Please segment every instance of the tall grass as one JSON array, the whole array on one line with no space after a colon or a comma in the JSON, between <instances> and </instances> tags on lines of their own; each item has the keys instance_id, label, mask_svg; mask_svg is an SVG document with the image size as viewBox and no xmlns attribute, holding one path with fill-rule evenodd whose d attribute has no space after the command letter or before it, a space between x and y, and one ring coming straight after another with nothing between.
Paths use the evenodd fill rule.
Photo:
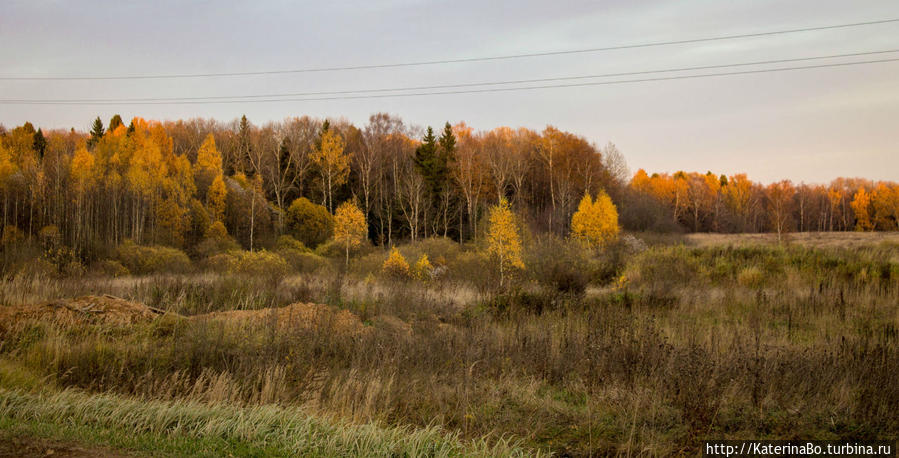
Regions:
<instances>
[{"instance_id":1,"label":"tall grass","mask_svg":"<svg viewBox=\"0 0 899 458\"><path fill-rule=\"evenodd\" d=\"M366 325L364 334L345 334L329 326L286 330L272 322L226 323L215 321L161 320L118 332L100 327L62 328L46 323L22 324L1 338L0 353L54 385L169 402L223 403L244 408L273 404L289 410L299 406L321 415L332 415L358 423L377 422L388 425L441 426L467 440L511 433L529 447L570 455L645 453L663 455L697 450L702 438L889 438L899 433L899 385L895 381L899 359L899 247L888 245L818 249L799 246L655 246L627 257L624 268L606 268L600 255L588 261L599 266L585 294L577 290L583 279L564 264L570 251L553 248L563 241L550 241L541 249L559 257L538 269L549 278L523 277L518 288L498 295L464 279L480 272L453 272L468 255L464 250L444 256L454 278L428 282L395 282L361 270L340 278L298 275L275 282L265 277L211 275L102 280L91 286L183 313L282 305L298 300L324 302L354 311ZM418 250L437 260L443 246L433 243L406 249L411 258ZM84 287L72 282L49 286L56 293ZM18 284L1 285L5 298L17 298ZM365 261L378 270L386 253Z\"/></svg>"},{"instance_id":2,"label":"tall grass","mask_svg":"<svg viewBox=\"0 0 899 458\"><path fill-rule=\"evenodd\" d=\"M523 456L531 453L506 440L486 441L482 440L466 441L435 426L420 428L385 428L372 424L342 424L310 416L299 410L267 405L239 408L226 405L211 405L180 401L161 401L130 399L111 395L90 395L69 390L46 394L37 394L0 388L0 418L26 422L47 423L60 426L73 425L111 431L117 435L183 437L200 440L208 439L239 443L269 454L297 456L392 456L429 457L474 456Z\"/></svg>"}]
</instances>

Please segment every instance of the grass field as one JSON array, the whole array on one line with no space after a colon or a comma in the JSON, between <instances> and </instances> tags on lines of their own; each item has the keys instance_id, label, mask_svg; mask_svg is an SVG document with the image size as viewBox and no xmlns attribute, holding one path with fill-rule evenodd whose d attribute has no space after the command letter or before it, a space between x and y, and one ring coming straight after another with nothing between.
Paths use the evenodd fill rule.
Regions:
<instances>
[{"instance_id":1,"label":"grass field","mask_svg":"<svg viewBox=\"0 0 899 458\"><path fill-rule=\"evenodd\" d=\"M387 254L379 250L355 259L345 275L330 265L282 276L204 272L120 277L57 278L8 275L0 286L0 442L70 444L119 453L178 456L351 455L391 456L659 455L696 454L703 438L852 439L895 438L899 432L899 244L897 234L791 234L780 244L773 235L636 235L630 248L590 256L560 240L528 240L526 268L511 288L499 290L472 248L436 239L400 247L409 260L423 253L445 265L446 276L428 281L392 279L379 270ZM115 296L72 300L80 295Z\"/></svg>"}]
</instances>

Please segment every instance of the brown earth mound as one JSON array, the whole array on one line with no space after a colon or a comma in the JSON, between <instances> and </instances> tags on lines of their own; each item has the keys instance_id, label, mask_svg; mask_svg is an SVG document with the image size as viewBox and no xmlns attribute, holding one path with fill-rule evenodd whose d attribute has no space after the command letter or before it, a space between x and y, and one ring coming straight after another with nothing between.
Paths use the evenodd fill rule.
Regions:
<instances>
[{"instance_id":1,"label":"brown earth mound","mask_svg":"<svg viewBox=\"0 0 899 458\"><path fill-rule=\"evenodd\" d=\"M142 304L109 295L102 296L85 296L69 300L62 299L39 304L16 306L0 306L0 331L8 329L15 324L28 321L50 322L69 327L91 324L100 324L118 326L127 326L137 323L151 321L168 313ZM279 330L302 330L319 329L332 330L344 335L356 335L370 331L357 316L349 311L314 303L295 303L285 307L217 312L188 317L191 321L208 320L219 320L232 323L259 325L275 324ZM177 313L167 314L180 317Z\"/></svg>"},{"instance_id":2,"label":"brown earth mound","mask_svg":"<svg viewBox=\"0 0 899 458\"><path fill-rule=\"evenodd\" d=\"M367 332L367 328L356 315L351 312L320 304L306 303L295 303L284 307L253 310L243 310L216 312L190 317L191 320L219 320L236 323L244 323L252 325L267 325L274 322L278 330L287 330L332 329L340 334L357 335Z\"/></svg>"},{"instance_id":3,"label":"brown earth mound","mask_svg":"<svg viewBox=\"0 0 899 458\"><path fill-rule=\"evenodd\" d=\"M102 296L85 296L69 300L62 299L39 304L16 306L0 306L0 328L6 327L18 322L27 321L47 321L68 326L86 324L101 324L121 326L152 320L165 313L161 310L149 307L140 303L130 301L110 295Z\"/></svg>"}]
</instances>

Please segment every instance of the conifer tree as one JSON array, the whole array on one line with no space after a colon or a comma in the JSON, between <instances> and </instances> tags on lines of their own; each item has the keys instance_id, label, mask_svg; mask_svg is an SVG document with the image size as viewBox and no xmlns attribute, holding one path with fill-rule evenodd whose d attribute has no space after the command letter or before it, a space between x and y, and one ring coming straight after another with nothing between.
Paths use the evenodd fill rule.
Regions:
<instances>
[{"instance_id":1,"label":"conifer tree","mask_svg":"<svg viewBox=\"0 0 899 458\"><path fill-rule=\"evenodd\" d=\"M37 153L39 158L43 158L47 146L47 142L40 127L34 135L33 140L33 150Z\"/></svg>"},{"instance_id":2,"label":"conifer tree","mask_svg":"<svg viewBox=\"0 0 899 458\"><path fill-rule=\"evenodd\" d=\"M88 146L93 146L97 144L104 135L105 131L102 121L99 116L94 120L90 133L90 138L88 141Z\"/></svg>"}]
</instances>

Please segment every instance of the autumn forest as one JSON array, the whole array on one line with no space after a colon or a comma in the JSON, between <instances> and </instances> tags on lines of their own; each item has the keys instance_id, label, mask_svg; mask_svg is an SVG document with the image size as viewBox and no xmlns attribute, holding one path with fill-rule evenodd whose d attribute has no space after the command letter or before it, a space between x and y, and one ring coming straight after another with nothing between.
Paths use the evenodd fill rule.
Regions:
<instances>
[{"instance_id":1,"label":"autumn forest","mask_svg":"<svg viewBox=\"0 0 899 458\"><path fill-rule=\"evenodd\" d=\"M407 124L394 115L374 114L364 126L300 116L256 126L245 117L228 123L204 119L158 122L135 118L126 123L117 115L106 124L97 117L90 132L35 129L31 123L9 129L0 127L0 190L3 196L4 242L56 233L82 258L97 258L105 248L129 239L137 243L158 243L186 249L202 242L215 221L246 249L269 246L281 234L303 231L290 207L299 199L322 206L332 213L339 203L352 199L366 217L370 241L391 246L398 240L440 236L466 240L477 239L487 207L505 196L524 223L534 231L568 234L571 218L584 194L607 193L618 209L623 229L637 231L696 232L895 231L899 222L899 184L841 177L826 185L796 184L786 180L764 186L743 174L684 172L658 174L640 169L630 175L622 153L611 143L600 148L580 136L548 126L541 132L503 127L480 132L462 122L435 130Z\"/></svg>"}]
</instances>

